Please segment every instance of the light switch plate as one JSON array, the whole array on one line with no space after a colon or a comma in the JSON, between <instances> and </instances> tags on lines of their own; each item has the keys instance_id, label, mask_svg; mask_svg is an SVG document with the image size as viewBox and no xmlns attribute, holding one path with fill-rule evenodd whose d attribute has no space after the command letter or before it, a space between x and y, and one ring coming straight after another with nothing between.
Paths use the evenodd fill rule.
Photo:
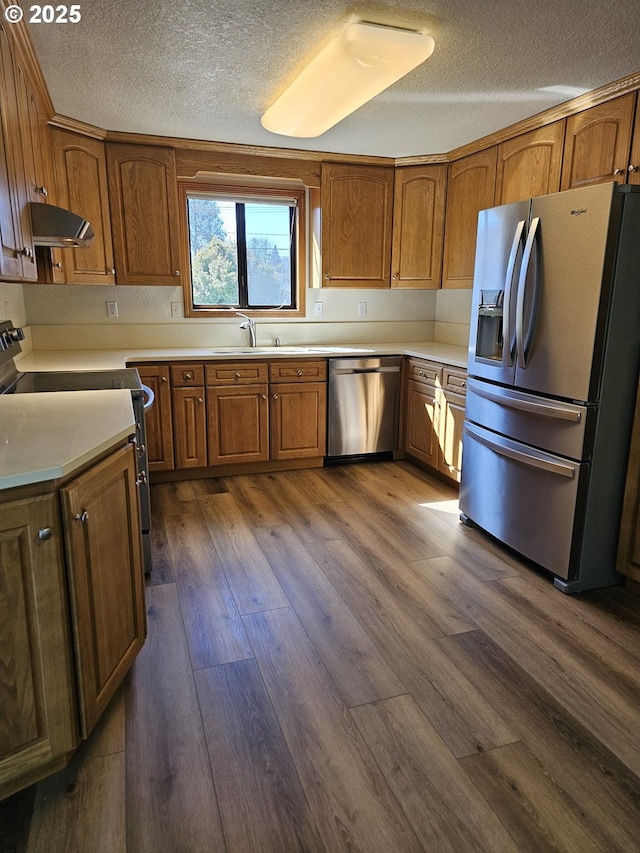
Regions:
<instances>
[{"instance_id":1,"label":"light switch plate","mask_svg":"<svg viewBox=\"0 0 640 853\"><path fill-rule=\"evenodd\" d=\"M358 303L358 317L366 317L367 315L367 303L362 301Z\"/></svg>"}]
</instances>

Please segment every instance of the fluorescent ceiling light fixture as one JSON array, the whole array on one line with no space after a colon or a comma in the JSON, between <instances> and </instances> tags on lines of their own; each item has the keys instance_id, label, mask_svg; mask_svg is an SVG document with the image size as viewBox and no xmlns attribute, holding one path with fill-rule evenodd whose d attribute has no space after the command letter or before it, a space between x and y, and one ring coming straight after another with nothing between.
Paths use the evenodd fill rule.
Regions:
<instances>
[{"instance_id":1,"label":"fluorescent ceiling light fixture","mask_svg":"<svg viewBox=\"0 0 640 853\"><path fill-rule=\"evenodd\" d=\"M265 113L261 121L264 128L274 133L297 137L317 137L426 60L433 52L435 43L432 37L421 32L361 22L349 25L319 52Z\"/></svg>"}]
</instances>

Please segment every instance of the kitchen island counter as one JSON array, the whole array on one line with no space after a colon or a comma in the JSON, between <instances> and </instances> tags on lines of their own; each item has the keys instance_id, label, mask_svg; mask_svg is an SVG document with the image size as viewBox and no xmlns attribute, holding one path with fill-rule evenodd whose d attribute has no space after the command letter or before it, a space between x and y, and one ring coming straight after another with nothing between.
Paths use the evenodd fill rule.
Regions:
<instances>
[{"instance_id":1,"label":"kitchen island counter","mask_svg":"<svg viewBox=\"0 0 640 853\"><path fill-rule=\"evenodd\" d=\"M57 479L67 475L135 432L135 423L130 390L110 390L104 391L75 391L29 394L6 394L0 397L0 490Z\"/></svg>"}]
</instances>

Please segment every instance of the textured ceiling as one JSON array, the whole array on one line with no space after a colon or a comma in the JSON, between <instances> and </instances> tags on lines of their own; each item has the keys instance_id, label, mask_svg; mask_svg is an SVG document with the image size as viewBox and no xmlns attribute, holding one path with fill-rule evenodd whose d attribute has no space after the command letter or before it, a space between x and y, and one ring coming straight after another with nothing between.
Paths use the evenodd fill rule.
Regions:
<instances>
[{"instance_id":1,"label":"textured ceiling","mask_svg":"<svg viewBox=\"0 0 640 853\"><path fill-rule=\"evenodd\" d=\"M30 25L29 30L57 112L111 130L270 146L397 157L445 152L602 85L640 70L637 0L528 0L373 0L367 3L338 0L181 0L82 0L80 24ZM431 59L317 139L298 140L272 134L261 128L260 117L299 67L351 17L387 24L426 29L435 38L436 48Z\"/></svg>"}]
</instances>

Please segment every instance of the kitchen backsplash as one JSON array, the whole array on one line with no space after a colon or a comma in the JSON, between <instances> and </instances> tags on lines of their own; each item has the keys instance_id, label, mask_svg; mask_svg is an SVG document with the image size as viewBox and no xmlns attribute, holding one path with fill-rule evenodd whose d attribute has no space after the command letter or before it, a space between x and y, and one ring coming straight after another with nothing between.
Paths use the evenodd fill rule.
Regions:
<instances>
[{"instance_id":1,"label":"kitchen backsplash","mask_svg":"<svg viewBox=\"0 0 640 853\"><path fill-rule=\"evenodd\" d=\"M35 349L148 347L165 346L177 347L230 346L246 343L246 332L240 331L238 318L231 312L229 318L203 319L184 319L181 288L153 287L45 285L0 285L0 310L7 301L15 325L29 325ZM258 343L272 344L278 336L284 344L433 340L466 345L468 338L471 291L354 290L311 289L307 291L306 317L297 319L258 319ZM106 301L117 302L118 318L107 317ZM358 316L358 303L366 302L366 317ZM322 316L315 314L317 302L322 302Z\"/></svg>"}]
</instances>

